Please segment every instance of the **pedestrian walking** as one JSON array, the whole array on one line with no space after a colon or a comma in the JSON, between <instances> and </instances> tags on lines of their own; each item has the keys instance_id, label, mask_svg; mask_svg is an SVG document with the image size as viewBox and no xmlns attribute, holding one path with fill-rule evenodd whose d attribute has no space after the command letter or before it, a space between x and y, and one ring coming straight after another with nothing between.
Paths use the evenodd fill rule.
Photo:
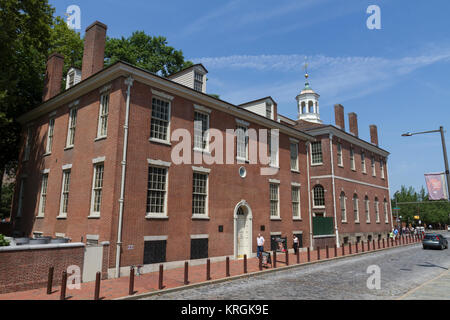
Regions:
<instances>
[{"instance_id":1,"label":"pedestrian walking","mask_svg":"<svg viewBox=\"0 0 450 320\"><path fill-rule=\"evenodd\" d=\"M259 233L257 239L257 257L259 258L261 254L264 250L264 244L265 240L263 236Z\"/></svg>"},{"instance_id":2,"label":"pedestrian walking","mask_svg":"<svg viewBox=\"0 0 450 320\"><path fill-rule=\"evenodd\" d=\"M293 237L293 244L294 252L296 255L298 250L299 240L298 238L295 234Z\"/></svg>"}]
</instances>

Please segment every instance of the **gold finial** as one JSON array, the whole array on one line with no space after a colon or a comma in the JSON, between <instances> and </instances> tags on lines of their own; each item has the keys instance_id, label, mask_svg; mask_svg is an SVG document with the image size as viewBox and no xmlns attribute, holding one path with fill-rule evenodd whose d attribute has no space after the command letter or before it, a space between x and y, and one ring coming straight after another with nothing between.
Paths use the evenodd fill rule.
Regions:
<instances>
[{"instance_id":1,"label":"gold finial","mask_svg":"<svg viewBox=\"0 0 450 320\"><path fill-rule=\"evenodd\" d=\"M305 62L303 68L303 69L305 72L305 77L307 80L309 76L308 73L308 65L307 58L305 55Z\"/></svg>"}]
</instances>

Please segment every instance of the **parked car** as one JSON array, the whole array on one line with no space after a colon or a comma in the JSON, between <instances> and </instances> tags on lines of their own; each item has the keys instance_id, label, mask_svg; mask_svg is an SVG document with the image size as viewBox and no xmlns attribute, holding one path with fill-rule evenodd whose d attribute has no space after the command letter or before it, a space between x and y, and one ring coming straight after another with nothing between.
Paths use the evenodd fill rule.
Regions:
<instances>
[{"instance_id":1,"label":"parked car","mask_svg":"<svg viewBox=\"0 0 450 320\"><path fill-rule=\"evenodd\" d=\"M422 242L423 248L423 249L432 248L438 248L442 250L444 249L448 249L448 242L446 238L443 235L439 234L426 234Z\"/></svg>"},{"instance_id":2,"label":"parked car","mask_svg":"<svg viewBox=\"0 0 450 320\"><path fill-rule=\"evenodd\" d=\"M447 231L450 231L450 225L447 226Z\"/></svg>"}]
</instances>

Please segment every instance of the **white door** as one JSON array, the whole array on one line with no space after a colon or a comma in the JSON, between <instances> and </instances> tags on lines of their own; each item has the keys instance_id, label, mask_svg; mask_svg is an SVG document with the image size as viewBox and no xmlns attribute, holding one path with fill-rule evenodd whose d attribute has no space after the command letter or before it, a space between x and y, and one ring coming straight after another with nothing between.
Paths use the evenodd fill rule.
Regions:
<instances>
[{"instance_id":1,"label":"white door","mask_svg":"<svg viewBox=\"0 0 450 320\"><path fill-rule=\"evenodd\" d=\"M89 245L85 247L84 262L82 281L85 282L96 281L96 273L102 271L103 250L103 246L99 245Z\"/></svg>"},{"instance_id":2,"label":"white door","mask_svg":"<svg viewBox=\"0 0 450 320\"><path fill-rule=\"evenodd\" d=\"M237 218L237 222L236 220L237 226L237 252L238 258L242 258L246 253L248 257L250 253L250 246L249 248L250 238L249 240L250 234L249 233L250 222L248 218L248 215L242 207L238 209Z\"/></svg>"}]
</instances>

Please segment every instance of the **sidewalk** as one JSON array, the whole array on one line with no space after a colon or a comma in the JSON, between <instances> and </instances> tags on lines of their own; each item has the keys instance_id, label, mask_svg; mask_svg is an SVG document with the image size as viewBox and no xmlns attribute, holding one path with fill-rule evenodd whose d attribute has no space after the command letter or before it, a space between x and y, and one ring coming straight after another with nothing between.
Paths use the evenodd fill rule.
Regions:
<instances>
[{"instance_id":1,"label":"sidewalk","mask_svg":"<svg viewBox=\"0 0 450 320\"><path fill-rule=\"evenodd\" d=\"M412 290L403 296L398 299L400 300L450 300L450 270L447 270L437 277Z\"/></svg>"},{"instance_id":2,"label":"sidewalk","mask_svg":"<svg viewBox=\"0 0 450 320\"><path fill-rule=\"evenodd\" d=\"M194 266L189 266L189 286L206 284L221 280L226 280L226 261L210 263L210 276L211 280L207 281L206 276L207 269L206 264ZM100 291L100 299L106 300L115 299L128 296L129 290L129 277L123 277L116 279L101 280ZM51 295L46 295L47 288L41 288L27 291L15 292L0 295L0 300L60 300L60 284L54 284L53 290ZM247 259L247 274L244 273L244 259L234 260L230 259L230 278L242 276L249 276L274 271L273 266L259 271L259 260L256 258ZM158 292L159 278L159 272L153 272L134 277L134 294L138 295L147 293ZM301 264L297 264L297 256L291 253L288 256L289 267L286 263L286 253L277 253L277 258L276 269L282 269L300 266L318 262L318 251L310 251L310 258L308 262L308 255L306 251L299 254ZM187 287L184 284L184 267L167 270L163 271L163 290ZM66 299L73 300L94 300L95 282L94 282L82 283L80 289L66 289ZM337 255L335 255L335 249L333 247L328 249L328 256L325 248L320 249L320 260L325 261L330 259L343 258L342 248L337 248ZM356 245L352 244L351 253L348 245L345 246L345 256L354 256L358 254L363 254L361 244L361 242L358 247L358 253L356 253ZM375 242L376 246L376 251L383 250L387 250L397 246L383 248L383 242L380 242L380 250L377 242ZM364 243L364 253L373 252L373 243L370 242L370 252L366 243Z\"/></svg>"}]
</instances>

